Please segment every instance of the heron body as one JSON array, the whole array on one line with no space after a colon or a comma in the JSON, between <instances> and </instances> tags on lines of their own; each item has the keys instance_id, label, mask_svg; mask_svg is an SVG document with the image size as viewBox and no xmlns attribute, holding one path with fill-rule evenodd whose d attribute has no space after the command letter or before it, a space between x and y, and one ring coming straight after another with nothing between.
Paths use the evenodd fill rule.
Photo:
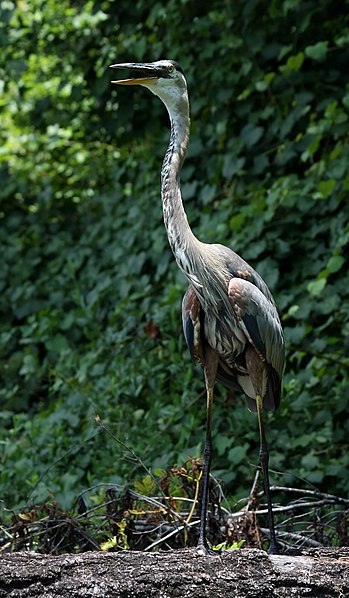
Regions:
<instances>
[{"instance_id":1,"label":"heron body","mask_svg":"<svg viewBox=\"0 0 349 598\"><path fill-rule=\"evenodd\" d=\"M191 356L203 366L207 393L207 412L205 454L205 471L203 487L199 549L206 554L210 553L205 533L207 510L209 475L212 454L211 423L214 384L216 380L227 387L244 393L249 408L258 414L260 438L260 456L269 515L270 539L270 552L277 552L269 485L268 462L268 452L263 423L263 407L273 410L279 406L285 357L284 340L279 316L272 296L265 282L240 256L223 245L202 243L191 231L183 205L180 188L180 172L186 155L189 139L189 105L186 80L179 65L172 61L163 60L152 63L127 63L112 65L112 68L128 69L132 77L112 82L127 85L139 84L148 88L163 101L168 111L171 124L170 140L164 159L161 174L161 190L164 221L170 246L178 265L188 280L189 286L184 296L182 306L182 317L184 334Z\"/></svg>"}]
</instances>

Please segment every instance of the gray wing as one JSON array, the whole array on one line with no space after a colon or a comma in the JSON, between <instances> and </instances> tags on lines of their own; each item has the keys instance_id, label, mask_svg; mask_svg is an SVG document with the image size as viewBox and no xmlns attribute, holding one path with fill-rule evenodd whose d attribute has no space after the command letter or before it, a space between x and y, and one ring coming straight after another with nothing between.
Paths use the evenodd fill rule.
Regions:
<instances>
[{"instance_id":1,"label":"gray wing","mask_svg":"<svg viewBox=\"0 0 349 598\"><path fill-rule=\"evenodd\" d=\"M241 278L232 278L229 283L228 290L228 294L241 328L249 341L267 364L273 368L281 381L285 363L285 350L283 333L278 313L268 290L268 297L254 284L248 280Z\"/></svg>"}]
</instances>

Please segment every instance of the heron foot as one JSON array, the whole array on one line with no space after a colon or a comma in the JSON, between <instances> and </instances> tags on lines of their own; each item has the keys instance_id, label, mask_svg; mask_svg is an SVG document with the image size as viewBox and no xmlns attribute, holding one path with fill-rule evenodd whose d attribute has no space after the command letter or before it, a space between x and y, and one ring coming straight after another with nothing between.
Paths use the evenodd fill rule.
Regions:
<instances>
[{"instance_id":1,"label":"heron foot","mask_svg":"<svg viewBox=\"0 0 349 598\"><path fill-rule=\"evenodd\" d=\"M215 550L209 547L207 543L201 542L199 542L197 546L197 551L200 556L211 557L220 557L221 551L222 550Z\"/></svg>"},{"instance_id":2,"label":"heron foot","mask_svg":"<svg viewBox=\"0 0 349 598\"><path fill-rule=\"evenodd\" d=\"M270 543L270 545L267 552L270 555L277 555L279 554L279 550L276 543Z\"/></svg>"}]
</instances>

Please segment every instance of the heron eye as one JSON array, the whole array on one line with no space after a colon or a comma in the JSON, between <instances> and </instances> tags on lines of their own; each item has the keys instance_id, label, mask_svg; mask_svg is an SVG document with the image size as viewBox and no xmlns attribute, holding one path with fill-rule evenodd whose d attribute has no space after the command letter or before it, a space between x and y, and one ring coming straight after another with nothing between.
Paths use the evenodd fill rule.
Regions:
<instances>
[{"instance_id":1,"label":"heron eye","mask_svg":"<svg viewBox=\"0 0 349 598\"><path fill-rule=\"evenodd\" d=\"M174 67L173 65L169 65L167 68L168 73L173 73L174 71Z\"/></svg>"}]
</instances>

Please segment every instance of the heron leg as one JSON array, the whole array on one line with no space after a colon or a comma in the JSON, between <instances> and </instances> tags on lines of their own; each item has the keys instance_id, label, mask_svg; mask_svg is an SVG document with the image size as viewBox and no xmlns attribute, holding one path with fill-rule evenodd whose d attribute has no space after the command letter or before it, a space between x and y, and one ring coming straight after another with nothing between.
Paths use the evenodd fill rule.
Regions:
<instances>
[{"instance_id":1,"label":"heron leg","mask_svg":"<svg viewBox=\"0 0 349 598\"><path fill-rule=\"evenodd\" d=\"M205 351L205 365L204 369L206 386L207 400L206 433L204 453L204 470L200 519L200 530L198 543L197 547L200 553L204 555L217 555L217 551L214 551L209 547L206 536L206 530L207 514L209 498L209 483L212 453L212 413L214 389L214 385L218 364L218 355L210 348Z\"/></svg>"},{"instance_id":2,"label":"heron leg","mask_svg":"<svg viewBox=\"0 0 349 598\"><path fill-rule=\"evenodd\" d=\"M269 528L270 532L270 543L268 551L269 554L278 554L278 549L276 539L271 497L269 477L269 454L266 440L263 413L263 399L261 395L257 393L256 400L257 410L260 439L260 461L263 474L264 487L267 503Z\"/></svg>"},{"instance_id":3,"label":"heron leg","mask_svg":"<svg viewBox=\"0 0 349 598\"><path fill-rule=\"evenodd\" d=\"M206 431L206 435L204 453L204 471L202 493L202 497L200 519L200 531L198 543L198 548L201 553L206 554L210 554L211 550L208 545L206 537L206 528L207 514L209 495L209 482L212 453L211 424L213 399L213 388L207 388L207 410Z\"/></svg>"}]
</instances>

